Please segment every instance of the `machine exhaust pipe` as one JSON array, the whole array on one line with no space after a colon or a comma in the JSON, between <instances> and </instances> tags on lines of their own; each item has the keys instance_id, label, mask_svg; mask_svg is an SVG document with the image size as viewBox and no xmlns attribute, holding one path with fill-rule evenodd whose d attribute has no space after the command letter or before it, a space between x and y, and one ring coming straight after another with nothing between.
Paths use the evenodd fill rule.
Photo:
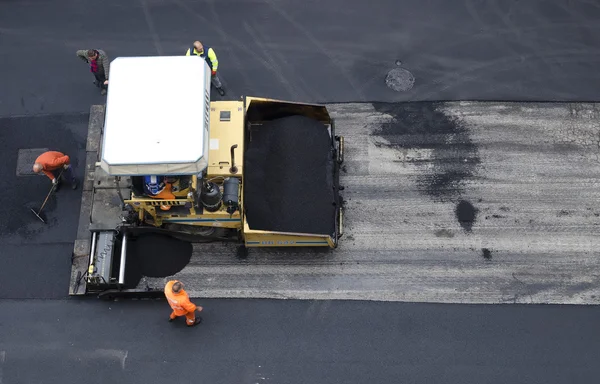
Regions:
<instances>
[{"instance_id":1,"label":"machine exhaust pipe","mask_svg":"<svg viewBox=\"0 0 600 384\"><path fill-rule=\"evenodd\" d=\"M231 166L229 171L233 174L237 173L238 169L235 164L234 151L238 146L239 145L235 144L231 146L230 155L231 153Z\"/></svg>"}]
</instances>

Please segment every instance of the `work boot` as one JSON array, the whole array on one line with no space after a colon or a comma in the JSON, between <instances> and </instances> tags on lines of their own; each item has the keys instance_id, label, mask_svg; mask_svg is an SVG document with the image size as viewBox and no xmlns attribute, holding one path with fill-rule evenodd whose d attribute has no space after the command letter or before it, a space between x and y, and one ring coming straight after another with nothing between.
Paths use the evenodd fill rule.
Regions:
<instances>
[{"instance_id":1,"label":"work boot","mask_svg":"<svg viewBox=\"0 0 600 384\"><path fill-rule=\"evenodd\" d=\"M222 96L226 95L225 94L225 92L223 88L217 88L218 93Z\"/></svg>"},{"instance_id":2,"label":"work boot","mask_svg":"<svg viewBox=\"0 0 600 384\"><path fill-rule=\"evenodd\" d=\"M191 327L195 326L201 323L202 321L202 317L198 316L197 316L194 323L191 325L189 326Z\"/></svg>"}]
</instances>

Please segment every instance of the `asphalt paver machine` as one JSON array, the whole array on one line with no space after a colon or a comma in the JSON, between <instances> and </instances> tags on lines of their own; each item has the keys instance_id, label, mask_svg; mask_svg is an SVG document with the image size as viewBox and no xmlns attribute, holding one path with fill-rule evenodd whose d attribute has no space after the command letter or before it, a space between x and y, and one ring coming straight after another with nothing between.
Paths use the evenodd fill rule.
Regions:
<instances>
[{"instance_id":1,"label":"asphalt paver machine","mask_svg":"<svg viewBox=\"0 0 600 384\"><path fill-rule=\"evenodd\" d=\"M231 101L210 101L211 73L205 61L197 57L120 57L111 62L111 76L106 105L92 107L87 144L87 176L84 188L78 235L73 256L70 295L80 295L110 291L137 291L126 286L128 241L144 234L154 233L165 234L192 242L233 241L244 247L323 247L336 248L342 234L343 210L339 182L339 167L343 160L343 138L335 134L334 122L324 105L291 102L255 97L244 97Z\"/></svg>"}]
</instances>

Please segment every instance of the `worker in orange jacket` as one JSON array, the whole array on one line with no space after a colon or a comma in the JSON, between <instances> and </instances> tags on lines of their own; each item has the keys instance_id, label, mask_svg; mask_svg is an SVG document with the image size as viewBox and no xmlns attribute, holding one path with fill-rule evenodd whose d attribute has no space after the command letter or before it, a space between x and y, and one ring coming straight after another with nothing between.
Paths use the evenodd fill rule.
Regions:
<instances>
[{"instance_id":1,"label":"worker in orange jacket","mask_svg":"<svg viewBox=\"0 0 600 384\"><path fill-rule=\"evenodd\" d=\"M164 291L167 300L173 311L170 316L169 322L171 322L180 316L185 316L187 326L194 326L201 323L202 319L200 316L196 317L195 313L196 311L200 312L204 309L200 306L197 306L191 302L187 293L184 289L183 283L173 279L166 284Z\"/></svg>"},{"instance_id":2,"label":"worker in orange jacket","mask_svg":"<svg viewBox=\"0 0 600 384\"><path fill-rule=\"evenodd\" d=\"M33 171L36 173L43 172L52 182L56 187L58 191L60 180L57 179L61 169L64 169L64 173L71 182L72 189L76 189L78 184L76 179L73 174L69 156L57 151L47 151L38 156L33 166Z\"/></svg>"}]
</instances>

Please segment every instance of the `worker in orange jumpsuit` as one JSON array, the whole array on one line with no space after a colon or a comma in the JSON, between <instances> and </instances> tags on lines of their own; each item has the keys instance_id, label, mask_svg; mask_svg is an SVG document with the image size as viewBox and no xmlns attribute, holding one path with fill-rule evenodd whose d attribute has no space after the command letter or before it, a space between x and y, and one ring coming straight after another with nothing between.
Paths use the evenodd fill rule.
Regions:
<instances>
[{"instance_id":1,"label":"worker in orange jumpsuit","mask_svg":"<svg viewBox=\"0 0 600 384\"><path fill-rule=\"evenodd\" d=\"M72 189L76 189L78 184L76 179L73 174L69 156L57 151L48 151L41 154L35 161L33 167L33 171L36 173L43 172L52 182L58 191L60 181L58 178L61 169L64 169L64 173L71 182Z\"/></svg>"},{"instance_id":2,"label":"worker in orange jumpsuit","mask_svg":"<svg viewBox=\"0 0 600 384\"><path fill-rule=\"evenodd\" d=\"M160 199L173 200L177 198L172 192L172 183L166 182L166 178L163 176L154 175L144 176L144 190L149 197L156 199ZM171 206L162 204L160 207L161 210L166 211L171 209Z\"/></svg>"},{"instance_id":3,"label":"worker in orange jumpsuit","mask_svg":"<svg viewBox=\"0 0 600 384\"><path fill-rule=\"evenodd\" d=\"M180 316L185 316L187 326L194 326L201 323L202 319L200 316L196 317L195 311L201 312L204 309L200 306L197 306L191 302L187 293L183 288L183 283L176 280L172 280L167 283L164 290L165 295L173 311L170 316L169 322L171 322Z\"/></svg>"}]
</instances>

